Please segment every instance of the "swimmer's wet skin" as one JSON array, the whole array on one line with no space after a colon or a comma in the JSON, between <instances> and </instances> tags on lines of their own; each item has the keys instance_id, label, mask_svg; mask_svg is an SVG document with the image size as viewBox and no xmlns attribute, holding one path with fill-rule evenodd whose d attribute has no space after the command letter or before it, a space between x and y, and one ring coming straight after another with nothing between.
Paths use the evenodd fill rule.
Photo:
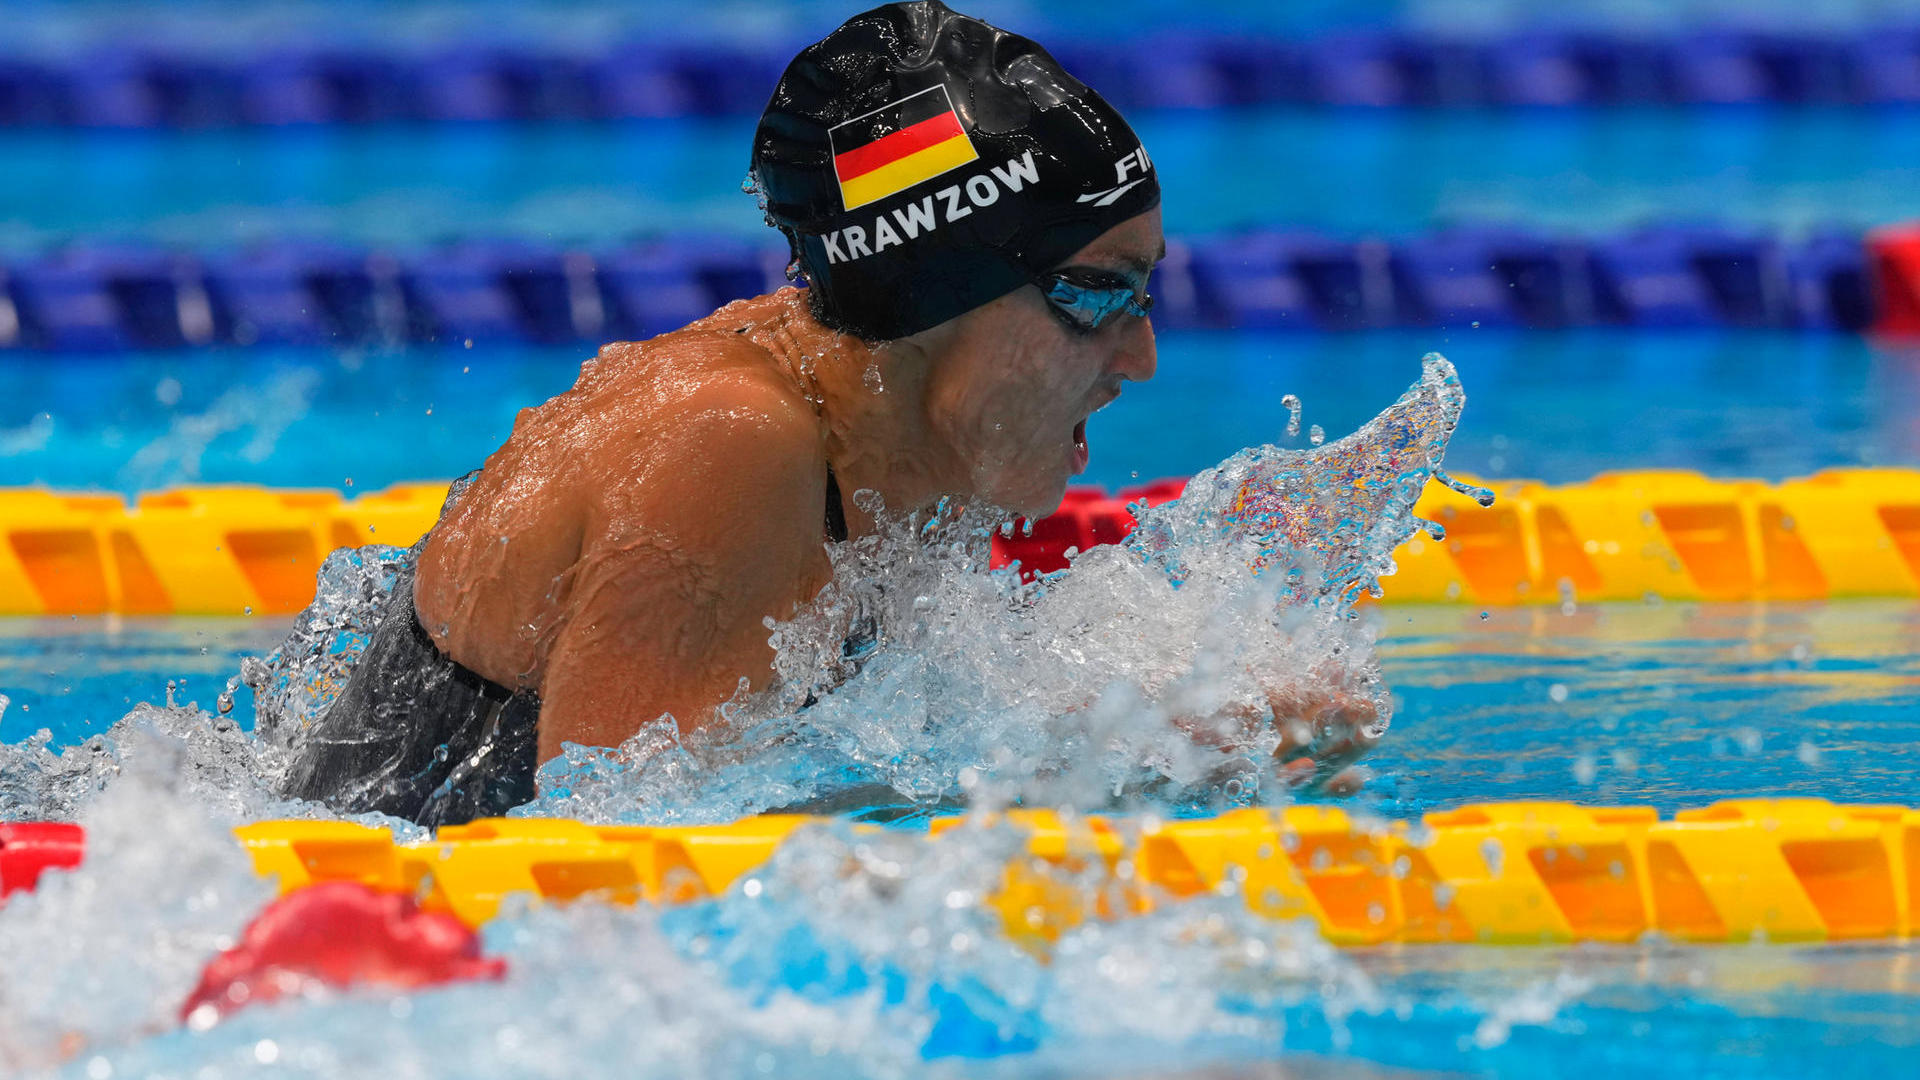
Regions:
<instances>
[{"instance_id":1,"label":"swimmer's wet skin","mask_svg":"<svg viewBox=\"0 0 1920 1080\"><path fill-rule=\"evenodd\" d=\"M888 5L855 17L795 58L780 80L755 133L750 169L768 221L786 236L807 286L736 303L669 335L603 347L569 391L521 414L509 439L450 500L374 633L372 647L329 712L291 737L294 763L289 791L352 812L372 810L439 824L500 812L533 796L532 771L568 744L617 746L654 718L670 713L683 733L711 724L717 705L772 678L766 619L790 617L831 579L826 540L873 535L876 511L912 514L950 497L1035 516L1050 512L1088 461L1087 417L1156 370L1147 276L1165 252L1154 163L1120 114L1033 43L930 1Z\"/></svg>"}]
</instances>

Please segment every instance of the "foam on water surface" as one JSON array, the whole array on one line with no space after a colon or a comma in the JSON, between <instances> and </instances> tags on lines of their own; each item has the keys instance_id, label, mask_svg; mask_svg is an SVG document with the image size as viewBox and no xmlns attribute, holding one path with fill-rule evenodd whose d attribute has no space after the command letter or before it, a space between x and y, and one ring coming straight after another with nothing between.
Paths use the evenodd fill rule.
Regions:
<instances>
[{"instance_id":1,"label":"foam on water surface","mask_svg":"<svg viewBox=\"0 0 1920 1080\"><path fill-rule=\"evenodd\" d=\"M1253 917L1232 890L1140 918L1065 926L1051 943L1010 939L988 898L1018 837L984 819L927 844L903 832L857 837L845 826L808 831L719 899L668 911L598 905L514 910L487 927L488 947L510 963L504 983L406 995L368 989L250 1010L204 1031L177 1030L171 1016L208 956L232 939L269 893L226 832L242 820L326 813L274 794L300 720L322 710L366 638L365 611L390 586L397 550L364 549L329 559L316 603L276 655L247 669L264 733L257 738L211 709L144 705L89 743L55 752L41 739L0 748L0 814L87 822L89 861L0 912L0 1061L17 1070L67 1069L77 1075L417 1075L822 1076L977 1075L981 1058L1006 1075L1104 1075L1297 1050L1341 1051L1355 1023L1427 1006L1381 987L1309 928ZM952 505L834 550L835 582L795 620L769 627L779 658L773 687L732 701L709 732L682 740L669 719L650 724L620 749L572 748L540 773L541 798L521 812L618 821L719 821L781 805L889 801L917 808L1018 803L1167 813L1286 798L1272 761L1288 726L1326 724L1330 692L1368 699L1388 717L1369 630L1347 610L1415 526L1410 505L1439 459L1463 401L1451 368L1435 356L1409 395L1353 436L1312 450L1250 449L1197 478L1185 499L1144 513L1137 541L1080 553L1069 571L1030 582L985 567L998 516ZM1554 1016L1564 994L1435 1014L1468 1041Z\"/></svg>"}]
</instances>

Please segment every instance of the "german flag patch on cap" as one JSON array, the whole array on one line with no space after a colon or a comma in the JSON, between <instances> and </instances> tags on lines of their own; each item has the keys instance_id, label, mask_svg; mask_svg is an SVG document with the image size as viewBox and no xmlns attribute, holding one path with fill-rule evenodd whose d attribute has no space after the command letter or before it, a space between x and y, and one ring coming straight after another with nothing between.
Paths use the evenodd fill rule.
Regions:
<instances>
[{"instance_id":1,"label":"german flag patch on cap","mask_svg":"<svg viewBox=\"0 0 1920 1080\"><path fill-rule=\"evenodd\" d=\"M977 153L952 106L945 85L937 85L830 128L828 134L845 211L874 202L977 159Z\"/></svg>"}]
</instances>

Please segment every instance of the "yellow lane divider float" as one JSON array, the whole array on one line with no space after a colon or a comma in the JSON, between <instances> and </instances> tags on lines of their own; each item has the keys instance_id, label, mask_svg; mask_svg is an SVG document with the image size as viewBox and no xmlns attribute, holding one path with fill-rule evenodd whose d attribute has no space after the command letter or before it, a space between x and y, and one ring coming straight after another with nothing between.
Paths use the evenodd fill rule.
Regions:
<instances>
[{"instance_id":1,"label":"yellow lane divider float","mask_svg":"<svg viewBox=\"0 0 1920 1080\"><path fill-rule=\"evenodd\" d=\"M1339 944L1631 942L1652 935L1690 942L1811 941L1911 937L1920 918L1920 812L1897 806L1845 806L1818 799L1730 800L1661 821L1651 807L1589 808L1550 802L1483 804L1428 815L1420 825L1365 821L1328 806L1240 810L1205 820L1160 821L1013 811L999 823L1024 832L1025 853L1007 864L992 903L1015 939L1039 945L1085 919L1123 916L1199 894L1229 892L1263 916L1313 919L1327 938ZM441 830L429 843L394 844L388 831L343 822L269 821L237 830L261 874L276 875L283 892L322 881L347 880L419 896L422 904L476 926L493 917L506 897L521 893L555 902L591 895L619 902L679 903L720 894L757 870L801 829L826 825L829 819L766 815L714 827L593 826L560 819L491 819ZM913 843L944 843L964 819L946 817L907 837ZM854 873L859 843L882 835L881 827L845 825Z\"/></svg>"},{"instance_id":2,"label":"yellow lane divider float","mask_svg":"<svg viewBox=\"0 0 1920 1080\"><path fill-rule=\"evenodd\" d=\"M1447 526L1446 540L1417 537L1397 550L1398 573L1384 582L1388 600L1400 602L1502 604L1658 598L1717 601L1920 596L1920 471L1900 469L1833 470L1779 484L1713 479L1682 471L1606 473L1586 483L1552 486L1529 481L1493 482L1500 499L1489 509L1434 484L1417 511ZM419 482L345 500L332 491L277 491L254 487L186 488L142 496L129 506L117 496L0 488L0 614L226 614L294 612L309 602L319 561L336 546L370 543L411 544L435 521L447 485Z\"/></svg>"}]
</instances>

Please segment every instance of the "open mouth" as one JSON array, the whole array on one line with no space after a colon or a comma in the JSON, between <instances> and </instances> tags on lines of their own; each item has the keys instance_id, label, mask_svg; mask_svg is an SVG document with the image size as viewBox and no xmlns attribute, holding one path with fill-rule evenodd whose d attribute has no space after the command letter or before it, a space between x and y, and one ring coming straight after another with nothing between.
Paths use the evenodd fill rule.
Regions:
<instances>
[{"instance_id":1,"label":"open mouth","mask_svg":"<svg viewBox=\"0 0 1920 1080\"><path fill-rule=\"evenodd\" d=\"M1083 418L1074 425L1072 432L1072 440L1075 450L1074 474L1076 475L1085 470L1090 460L1090 453L1087 441L1087 418Z\"/></svg>"}]
</instances>

